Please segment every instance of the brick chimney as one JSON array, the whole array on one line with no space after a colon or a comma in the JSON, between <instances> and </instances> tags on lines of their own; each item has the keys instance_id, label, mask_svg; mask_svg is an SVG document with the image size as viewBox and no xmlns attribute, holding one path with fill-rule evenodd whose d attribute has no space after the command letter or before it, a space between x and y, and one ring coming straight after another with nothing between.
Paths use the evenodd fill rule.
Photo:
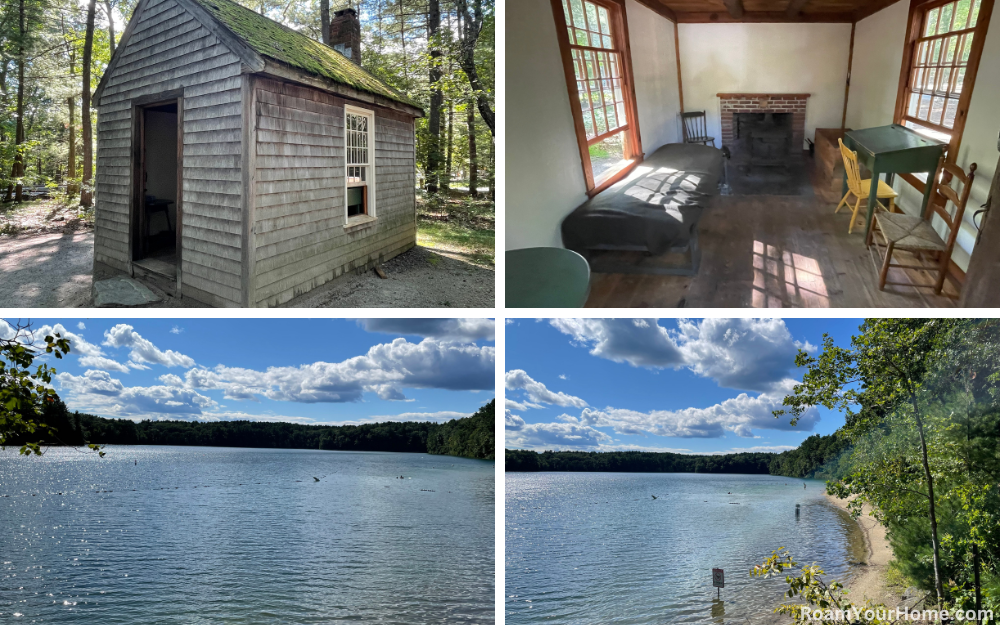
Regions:
<instances>
[{"instance_id":1,"label":"brick chimney","mask_svg":"<svg viewBox=\"0 0 1000 625\"><path fill-rule=\"evenodd\" d=\"M336 11L335 15L330 24L330 46L355 63L361 66L361 30L357 12L351 8Z\"/></svg>"}]
</instances>

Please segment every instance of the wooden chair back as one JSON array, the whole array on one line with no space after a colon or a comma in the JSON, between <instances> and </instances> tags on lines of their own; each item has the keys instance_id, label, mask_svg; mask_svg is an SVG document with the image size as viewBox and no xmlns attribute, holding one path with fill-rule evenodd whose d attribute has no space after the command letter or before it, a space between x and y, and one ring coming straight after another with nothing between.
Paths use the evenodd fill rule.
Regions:
<instances>
[{"instance_id":1,"label":"wooden chair back","mask_svg":"<svg viewBox=\"0 0 1000 625\"><path fill-rule=\"evenodd\" d=\"M861 187L861 178L860 169L857 158L857 153L846 147L842 139L838 138L841 153L844 162L848 185L849 190L857 197L860 197L862 192Z\"/></svg>"},{"instance_id":2,"label":"wooden chair back","mask_svg":"<svg viewBox=\"0 0 1000 625\"><path fill-rule=\"evenodd\" d=\"M707 128L706 115L705 111L699 111L695 112L689 112L681 113L683 128L684 142L701 141L707 137Z\"/></svg>"},{"instance_id":3,"label":"wooden chair back","mask_svg":"<svg viewBox=\"0 0 1000 625\"><path fill-rule=\"evenodd\" d=\"M928 204L927 211L924 217L930 221L935 213L944 221L949 230L949 235L946 241L947 249L951 250L959 232L977 168L977 163L971 163L968 175L959 167L953 163L946 162L943 154L939 166L940 175L935 175L935 193ZM960 193L952 188L949 183L956 178L962 185ZM953 215L946 210L948 201L954 204L956 209Z\"/></svg>"}]
</instances>

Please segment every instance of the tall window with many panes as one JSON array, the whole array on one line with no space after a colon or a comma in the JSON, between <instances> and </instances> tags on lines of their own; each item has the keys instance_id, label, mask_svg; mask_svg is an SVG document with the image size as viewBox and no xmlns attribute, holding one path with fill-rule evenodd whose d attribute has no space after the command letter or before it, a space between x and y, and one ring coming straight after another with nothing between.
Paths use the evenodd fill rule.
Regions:
<instances>
[{"instance_id":1,"label":"tall window with many panes","mask_svg":"<svg viewBox=\"0 0 1000 625\"><path fill-rule=\"evenodd\" d=\"M634 132L634 110L631 98L621 7L616 2L585 0L561 0L561 10L557 18L568 37L559 39L564 51L564 61L570 65L567 74L571 97L578 111L574 111L589 190L599 186L632 160L639 152L637 136Z\"/></svg>"},{"instance_id":2,"label":"tall window with many panes","mask_svg":"<svg viewBox=\"0 0 1000 625\"><path fill-rule=\"evenodd\" d=\"M978 39L986 35L980 20L983 0L956 0L949 2L930 2L923 5L913 16L909 57L908 77L902 92L897 122L927 136L941 140L956 149L962 128L982 44Z\"/></svg>"},{"instance_id":3,"label":"tall window with many panes","mask_svg":"<svg viewBox=\"0 0 1000 625\"><path fill-rule=\"evenodd\" d=\"M373 144L371 140L371 129L373 125L373 111L346 106L345 112L346 192L346 213L348 218L360 215L374 215L373 198L374 194L372 156L373 158Z\"/></svg>"}]
</instances>

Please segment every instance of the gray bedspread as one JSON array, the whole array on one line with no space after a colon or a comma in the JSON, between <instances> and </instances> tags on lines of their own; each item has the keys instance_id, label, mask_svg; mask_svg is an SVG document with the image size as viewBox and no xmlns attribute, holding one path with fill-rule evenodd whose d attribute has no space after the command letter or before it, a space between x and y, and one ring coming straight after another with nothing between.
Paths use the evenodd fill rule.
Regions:
<instances>
[{"instance_id":1,"label":"gray bedspread","mask_svg":"<svg viewBox=\"0 0 1000 625\"><path fill-rule=\"evenodd\" d=\"M719 149L697 144L666 144L644 159L629 176L574 210L561 224L564 247L582 253L591 250L640 250L658 254L686 246L710 198L718 192L718 183L723 167L723 153Z\"/></svg>"}]
</instances>

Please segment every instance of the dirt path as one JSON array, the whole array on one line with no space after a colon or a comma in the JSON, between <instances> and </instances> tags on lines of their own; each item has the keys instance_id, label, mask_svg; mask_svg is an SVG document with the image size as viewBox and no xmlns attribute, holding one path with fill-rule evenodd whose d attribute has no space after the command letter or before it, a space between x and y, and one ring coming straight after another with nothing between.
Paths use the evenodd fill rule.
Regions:
<instances>
[{"instance_id":1,"label":"dirt path","mask_svg":"<svg viewBox=\"0 0 1000 625\"><path fill-rule=\"evenodd\" d=\"M456 308L493 308L495 304L495 271L465 261L460 254L453 254L441 249L418 246L382 265L388 279L381 279L373 272L334 281L288 302L284 307L329 308L383 307L427 308L447 307Z\"/></svg>"},{"instance_id":2,"label":"dirt path","mask_svg":"<svg viewBox=\"0 0 1000 625\"><path fill-rule=\"evenodd\" d=\"M379 279L373 271L335 281L291 301L284 306L317 308L410 307L494 308L495 296L495 271L468 262L461 254L419 246L383 265L388 279ZM93 232L88 230L55 234L0 236L0 307L86 307L91 305ZM151 307L187 307L189 302L172 298L151 286L163 300Z\"/></svg>"},{"instance_id":3,"label":"dirt path","mask_svg":"<svg viewBox=\"0 0 1000 625\"><path fill-rule=\"evenodd\" d=\"M94 233L88 230L62 232L55 234L0 236L0 306L31 308L88 306L90 301Z\"/></svg>"}]
</instances>

